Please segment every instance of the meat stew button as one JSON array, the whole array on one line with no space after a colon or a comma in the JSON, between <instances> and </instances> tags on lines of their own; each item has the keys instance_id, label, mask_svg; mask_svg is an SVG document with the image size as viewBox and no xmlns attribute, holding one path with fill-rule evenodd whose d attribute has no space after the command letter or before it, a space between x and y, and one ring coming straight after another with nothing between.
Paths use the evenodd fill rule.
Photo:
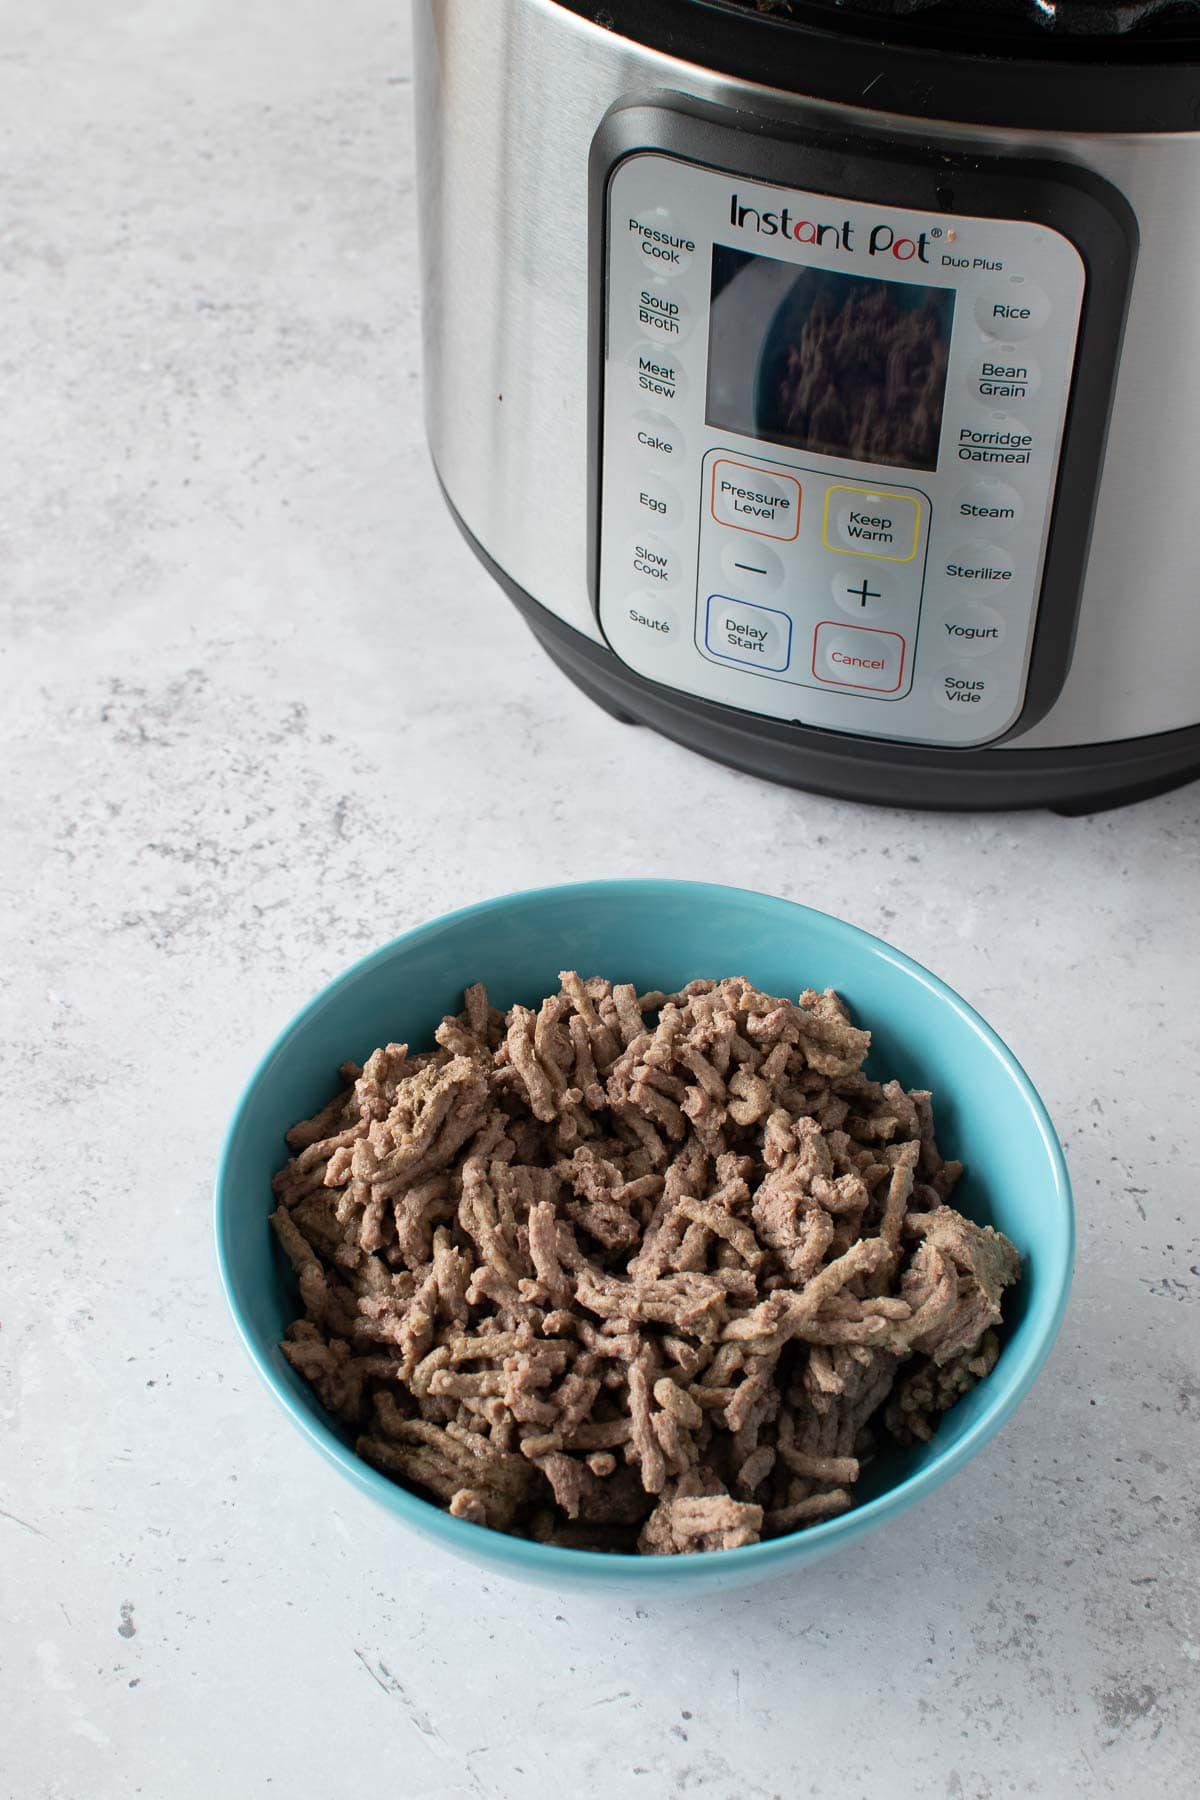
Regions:
<instances>
[{"instance_id":1,"label":"meat stew button","mask_svg":"<svg viewBox=\"0 0 1200 1800\"><path fill-rule=\"evenodd\" d=\"M821 621L814 633L812 673L820 682L884 694L896 694L903 684L906 642L900 634L880 629L845 625L831 621Z\"/></svg>"}]
</instances>

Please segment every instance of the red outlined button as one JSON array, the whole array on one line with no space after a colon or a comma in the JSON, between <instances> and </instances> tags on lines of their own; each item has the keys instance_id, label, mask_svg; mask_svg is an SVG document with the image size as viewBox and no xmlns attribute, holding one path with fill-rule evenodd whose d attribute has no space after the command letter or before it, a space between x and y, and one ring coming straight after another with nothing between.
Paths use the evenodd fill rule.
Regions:
<instances>
[{"instance_id":1,"label":"red outlined button","mask_svg":"<svg viewBox=\"0 0 1200 1800\"><path fill-rule=\"evenodd\" d=\"M839 622L823 621L814 629L812 671L815 678L823 683L879 693L896 693L902 685L907 641L898 633L871 628L845 625Z\"/></svg>"},{"instance_id":2,"label":"red outlined button","mask_svg":"<svg viewBox=\"0 0 1200 1800\"><path fill-rule=\"evenodd\" d=\"M793 541L799 534L802 490L800 482L792 477L728 458L718 458L711 467L710 511L718 522L736 529L781 540Z\"/></svg>"}]
</instances>

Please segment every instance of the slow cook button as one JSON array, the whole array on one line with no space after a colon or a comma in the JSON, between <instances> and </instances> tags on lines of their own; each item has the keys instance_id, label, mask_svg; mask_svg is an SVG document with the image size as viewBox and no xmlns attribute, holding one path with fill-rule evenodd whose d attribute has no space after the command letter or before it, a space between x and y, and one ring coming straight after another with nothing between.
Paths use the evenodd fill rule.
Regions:
<instances>
[{"instance_id":1,"label":"slow cook button","mask_svg":"<svg viewBox=\"0 0 1200 1800\"><path fill-rule=\"evenodd\" d=\"M634 480L632 490L634 504L639 516L659 527L672 528L679 524L682 513L682 504L675 490L655 475L650 474Z\"/></svg>"},{"instance_id":2,"label":"slow cook button","mask_svg":"<svg viewBox=\"0 0 1200 1800\"><path fill-rule=\"evenodd\" d=\"M1006 529L1020 520L1024 510L1024 502L1015 488L1001 481L984 476L970 482L957 492L952 503L954 517L975 529Z\"/></svg>"},{"instance_id":3,"label":"slow cook button","mask_svg":"<svg viewBox=\"0 0 1200 1800\"><path fill-rule=\"evenodd\" d=\"M998 676L984 672L968 663L951 663L940 667L932 678L934 690L938 703L952 713L967 717L983 712L995 702L1000 688Z\"/></svg>"},{"instance_id":4,"label":"slow cook button","mask_svg":"<svg viewBox=\"0 0 1200 1800\"><path fill-rule=\"evenodd\" d=\"M696 248L695 242L685 229L680 229L668 207L658 206L640 209L636 216L627 216L627 236L637 250L639 262L653 273L670 277L683 272L692 263Z\"/></svg>"},{"instance_id":5,"label":"slow cook button","mask_svg":"<svg viewBox=\"0 0 1200 1800\"><path fill-rule=\"evenodd\" d=\"M967 601L947 608L937 626L937 638L943 650L976 658L996 648L1005 640L1006 623L1000 614L990 607Z\"/></svg>"},{"instance_id":6,"label":"slow cook button","mask_svg":"<svg viewBox=\"0 0 1200 1800\"><path fill-rule=\"evenodd\" d=\"M1007 281L990 286L981 293L976 302L975 312L977 323L987 336L1006 342L1022 341L1041 329L1049 317L1050 302L1046 294L1034 284L1021 277L1013 276Z\"/></svg>"},{"instance_id":7,"label":"slow cook button","mask_svg":"<svg viewBox=\"0 0 1200 1800\"><path fill-rule=\"evenodd\" d=\"M710 510L717 521L743 531L782 540L794 540L799 532L802 493L801 484L790 476L777 474L733 459L718 457L711 467Z\"/></svg>"},{"instance_id":8,"label":"slow cook button","mask_svg":"<svg viewBox=\"0 0 1200 1800\"><path fill-rule=\"evenodd\" d=\"M652 584L659 589L671 588L678 582L680 574L680 558L676 551L653 536L646 535L635 538L631 546L630 565L633 573L645 584Z\"/></svg>"},{"instance_id":9,"label":"slow cook button","mask_svg":"<svg viewBox=\"0 0 1200 1800\"><path fill-rule=\"evenodd\" d=\"M764 671L783 672L788 667L792 627L790 618L779 611L720 595L710 595L707 604L705 643L714 655Z\"/></svg>"},{"instance_id":10,"label":"slow cook button","mask_svg":"<svg viewBox=\"0 0 1200 1800\"><path fill-rule=\"evenodd\" d=\"M916 553L920 527L920 505L914 498L835 483L826 492L823 519L823 539L828 548L886 561L903 562L912 560Z\"/></svg>"},{"instance_id":11,"label":"slow cook button","mask_svg":"<svg viewBox=\"0 0 1200 1800\"><path fill-rule=\"evenodd\" d=\"M977 593L982 591L998 593L1010 586L1014 577L1014 567L1007 553L991 543L979 545L960 545L947 556L943 565L945 575L951 582L955 591Z\"/></svg>"},{"instance_id":12,"label":"slow cook button","mask_svg":"<svg viewBox=\"0 0 1200 1800\"><path fill-rule=\"evenodd\" d=\"M677 426L664 414L647 411L635 414L632 423L634 452L641 461L656 467L679 466L684 450L684 440Z\"/></svg>"},{"instance_id":13,"label":"slow cook button","mask_svg":"<svg viewBox=\"0 0 1200 1800\"><path fill-rule=\"evenodd\" d=\"M635 309L637 323L648 336L667 343L678 343L683 339L690 325L690 310L681 296L673 292L669 284L657 277L644 283L636 290Z\"/></svg>"},{"instance_id":14,"label":"slow cook button","mask_svg":"<svg viewBox=\"0 0 1200 1800\"><path fill-rule=\"evenodd\" d=\"M662 404L670 404L682 400L687 390L686 378L677 355L665 345L660 348L635 346L628 359L632 379L639 395Z\"/></svg>"},{"instance_id":15,"label":"slow cook button","mask_svg":"<svg viewBox=\"0 0 1200 1800\"><path fill-rule=\"evenodd\" d=\"M630 627L639 637L652 639L660 644L675 643L679 640L679 623L676 613L662 602L657 595L636 594L630 598L626 606L625 615Z\"/></svg>"},{"instance_id":16,"label":"slow cook button","mask_svg":"<svg viewBox=\"0 0 1200 1800\"><path fill-rule=\"evenodd\" d=\"M849 626L824 620L815 628L812 673L819 680L825 683L881 693L895 693L902 686L906 641L899 633L871 628Z\"/></svg>"},{"instance_id":17,"label":"slow cook button","mask_svg":"<svg viewBox=\"0 0 1200 1800\"><path fill-rule=\"evenodd\" d=\"M992 352L980 358L973 367L968 385L972 398L990 406L1002 401L1005 406L1021 407L1036 392L1041 382L1041 371L1033 358L1022 354L1016 345L1000 345Z\"/></svg>"}]
</instances>

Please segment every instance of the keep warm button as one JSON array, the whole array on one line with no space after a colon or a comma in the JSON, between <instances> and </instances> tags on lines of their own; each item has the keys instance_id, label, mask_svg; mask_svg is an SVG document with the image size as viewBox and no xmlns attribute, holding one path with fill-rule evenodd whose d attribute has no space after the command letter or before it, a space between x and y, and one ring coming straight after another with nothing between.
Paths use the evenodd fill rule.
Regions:
<instances>
[{"instance_id":1,"label":"keep warm button","mask_svg":"<svg viewBox=\"0 0 1200 1800\"><path fill-rule=\"evenodd\" d=\"M822 683L887 694L898 693L904 678L906 641L899 633L824 621L817 626L814 635L812 673Z\"/></svg>"}]
</instances>

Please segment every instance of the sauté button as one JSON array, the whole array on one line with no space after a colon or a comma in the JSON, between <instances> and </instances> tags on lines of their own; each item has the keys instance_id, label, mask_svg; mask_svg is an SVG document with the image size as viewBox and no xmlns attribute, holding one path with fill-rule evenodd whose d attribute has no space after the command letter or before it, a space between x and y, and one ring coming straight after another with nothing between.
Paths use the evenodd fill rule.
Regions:
<instances>
[{"instance_id":1,"label":"saut\u00e9 button","mask_svg":"<svg viewBox=\"0 0 1200 1800\"><path fill-rule=\"evenodd\" d=\"M920 504L915 498L835 483L826 490L823 518L823 540L828 548L887 561L911 561L916 553L920 527Z\"/></svg>"},{"instance_id":2,"label":"saut\u00e9 button","mask_svg":"<svg viewBox=\"0 0 1200 1800\"><path fill-rule=\"evenodd\" d=\"M790 618L777 610L719 595L710 595L707 602L705 644L714 655L763 671L782 672L788 667L792 627Z\"/></svg>"},{"instance_id":3,"label":"saut\u00e9 button","mask_svg":"<svg viewBox=\"0 0 1200 1800\"><path fill-rule=\"evenodd\" d=\"M897 692L902 684L906 643L900 634L884 630L843 625L830 621L821 621L814 633L812 672L817 679L825 683L885 694Z\"/></svg>"},{"instance_id":4,"label":"saut\u00e9 button","mask_svg":"<svg viewBox=\"0 0 1200 1800\"><path fill-rule=\"evenodd\" d=\"M968 483L956 493L952 502L952 514L965 525L981 529L1006 529L1021 520L1024 509L1023 499L1015 488L1004 482L986 477L981 477Z\"/></svg>"},{"instance_id":5,"label":"saut\u00e9 button","mask_svg":"<svg viewBox=\"0 0 1200 1800\"><path fill-rule=\"evenodd\" d=\"M1050 314L1050 302L1046 294L1037 286L1021 277L1014 277L990 286L981 293L976 301L975 316L980 328L990 337L1008 342L1020 341L1034 334L1043 327Z\"/></svg>"},{"instance_id":6,"label":"saut\u00e9 button","mask_svg":"<svg viewBox=\"0 0 1200 1800\"><path fill-rule=\"evenodd\" d=\"M663 603L657 594L639 594L631 595L624 609L624 619L635 634L662 644L677 643L680 637L680 628L677 616L673 609Z\"/></svg>"},{"instance_id":7,"label":"saut\u00e9 button","mask_svg":"<svg viewBox=\"0 0 1200 1800\"><path fill-rule=\"evenodd\" d=\"M635 346L628 359L632 379L639 394L648 399L667 404L682 400L687 393L687 381L679 358L668 345L651 347Z\"/></svg>"},{"instance_id":8,"label":"saut\u00e9 button","mask_svg":"<svg viewBox=\"0 0 1200 1800\"><path fill-rule=\"evenodd\" d=\"M657 276L644 282L635 288L634 304L636 321L646 335L666 344L679 343L686 335L691 323L690 309L682 296L672 290L669 283Z\"/></svg>"},{"instance_id":9,"label":"saut\u00e9 button","mask_svg":"<svg viewBox=\"0 0 1200 1800\"><path fill-rule=\"evenodd\" d=\"M721 556L721 568L726 581L737 593L750 597L771 592L780 586L784 579L784 564L779 555L764 542L750 543L735 536L727 536L724 540Z\"/></svg>"},{"instance_id":10,"label":"saut\u00e9 button","mask_svg":"<svg viewBox=\"0 0 1200 1800\"><path fill-rule=\"evenodd\" d=\"M662 468L679 466L685 450L684 438L676 424L664 414L651 411L643 411L635 414L631 422L633 448L639 459L650 465Z\"/></svg>"},{"instance_id":11,"label":"saut\u00e9 button","mask_svg":"<svg viewBox=\"0 0 1200 1800\"><path fill-rule=\"evenodd\" d=\"M976 658L997 648L1004 640L1006 633L1006 621L994 608L968 600L960 603L951 603L944 610L935 628L936 639L943 650Z\"/></svg>"}]
</instances>

